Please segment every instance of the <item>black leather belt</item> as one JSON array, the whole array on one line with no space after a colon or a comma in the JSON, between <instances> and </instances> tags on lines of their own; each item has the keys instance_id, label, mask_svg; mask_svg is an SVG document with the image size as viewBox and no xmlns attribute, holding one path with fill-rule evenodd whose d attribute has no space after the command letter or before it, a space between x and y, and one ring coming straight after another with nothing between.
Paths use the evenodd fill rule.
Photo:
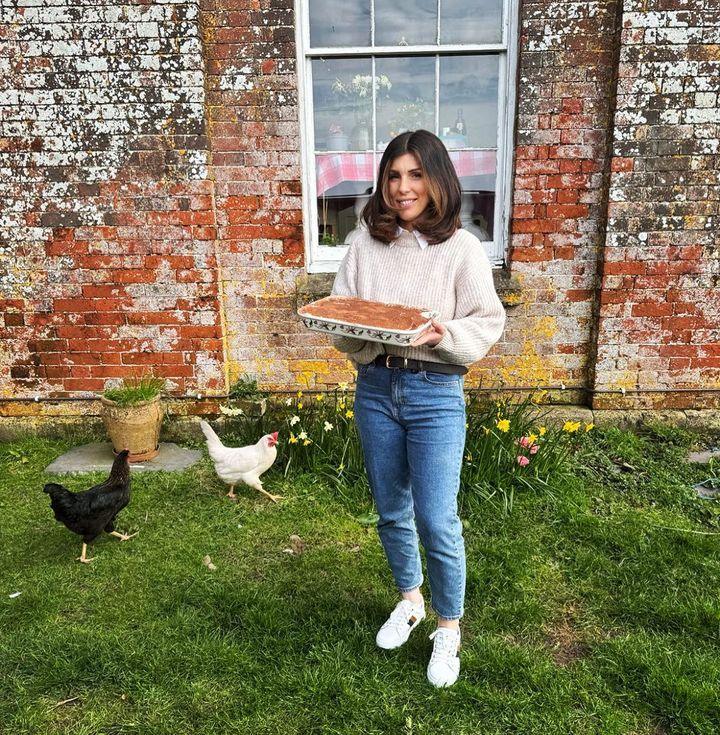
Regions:
<instances>
[{"instance_id":1,"label":"black leather belt","mask_svg":"<svg viewBox=\"0 0 720 735\"><path fill-rule=\"evenodd\" d=\"M386 354L376 356L374 364L393 369L406 369L418 371L423 371L454 375L463 375L467 373L468 369L461 365L409 359L404 357Z\"/></svg>"}]
</instances>

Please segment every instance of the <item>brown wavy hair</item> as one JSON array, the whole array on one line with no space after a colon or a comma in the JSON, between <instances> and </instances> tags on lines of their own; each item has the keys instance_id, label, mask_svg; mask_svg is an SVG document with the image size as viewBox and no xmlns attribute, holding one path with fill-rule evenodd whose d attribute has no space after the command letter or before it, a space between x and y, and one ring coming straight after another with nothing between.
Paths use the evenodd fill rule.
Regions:
<instances>
[{"instance_id":1,"label":"brown wavy hair","mask_svg":"<svg viewBox=\"0 0 720 735\"><path fill-rule=\"evenodd\" d=\"M437 136L423 129L399 134L389 143L381 158L376 189L363 209L362 216L370 234L375 238L388 244L397 238L398 210L391 205L388 189L390 165L395 159L410 152L417 158L426 181L429 197L429 205L414 223L414 227L424 235L430 245L446 241L461 226L460 217L462 188L446 148Z\"/></svg>"}]
</instances>

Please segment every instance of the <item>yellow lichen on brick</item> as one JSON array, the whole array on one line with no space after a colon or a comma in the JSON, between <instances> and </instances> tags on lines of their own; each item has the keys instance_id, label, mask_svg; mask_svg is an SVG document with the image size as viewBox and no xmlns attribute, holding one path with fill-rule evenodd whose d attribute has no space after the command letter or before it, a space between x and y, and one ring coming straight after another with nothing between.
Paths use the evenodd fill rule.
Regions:
<instances>
[{"instance_id":1,"label":"yellow lichen on brick","mask_svg":"<svg viewBox=\"0 0 720 735\"><path fill-rule=\"evenodd\" d=\"M331 369L327 362L322 360L292 360L289 364L289 369L295 374L298 383L310 388L316 384L318 376L326 376L331 373Z\"/></svg>"},{"instance_id":2,"label":"yellow lichen on brick","mask_svg":"<svg viewBox=\"0 0 720 735\"><path fill-rule=\"evenodd\" d=\"M522 354L514 358L509 358L499 370L500 377L503 384L511 386L523 386L548 385L552 383L555 369L554 361L548 356L537 354L536 343L541 340L551 341L557 330L556 319L550 316L536 318L533 325L529 331L533 336L534 340L524 340L522 348Z\"/></svg>"},{"instance_id":3,"label":"yellow lichen on brick","mask_svg":"<svg viewBox=\"0 0 720 735\"><path fill-rule=\"evenodd\" d=\"M523 301L522 295L518 293L513 293L509 294L503 295L502 299L504 304L508 306L515 306L519 304Z\"/></svg>"}]
</instances>

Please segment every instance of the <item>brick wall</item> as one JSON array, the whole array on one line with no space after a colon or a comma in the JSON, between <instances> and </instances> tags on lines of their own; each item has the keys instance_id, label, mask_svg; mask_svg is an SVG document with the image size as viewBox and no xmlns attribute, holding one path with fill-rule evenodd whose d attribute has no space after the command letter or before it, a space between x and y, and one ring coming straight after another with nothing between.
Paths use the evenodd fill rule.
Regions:
<instances>
[{"instance_id":1,"label":"brick wall","mask_svg":"<svg viewBox=\"0 0 720 735\"><path fill-rule=\"evenodd\" d=\"M718 394L694 389L720 389L720 104L720 10L715 2L654 0L639 2L625 0L617 104L614 129L612 171L600 323L596 385L597 389L656 389L658 393L642 393L635 405L683 408L718 406ZM596 406L615 406L614 394L598 394Z\"/></svg>"},{"instance_id":2,"label":"brick wall","mask_svg":"<svg viewBox=\"0 0 720 735\"><path fill-rule=\"evenodd\" d=\"M304 273L300 156L293 2L289 0L207 0L202 7L206 55L208 127L211 144L210 166L216 183L217 238L228 347L228 369L231 382L241 372L255 373L266 386L277 388L297 385L310 387L349 378L348 365L323 336L306 332L296 318L296 282Z\"/></svg>"},{"instance_id":3,"label":"brick wall","mask_svg":"<svg viewBox=\"0 0 720 735\"><path fill-rule=\"evenodd\" d=\"M224 370L215 269L212 186L208 180L203 62L197 2L120 3L100 5L68 0L58 4L2 4L0 40L0 311L0 366L0 395L67 395L102 389L104 381L149 369L168 378L173 389L182 393L190 387L224 388Z\"/></svg>"},{"instance_id":4,"label":"brick wall","mask_svg":"<svg viewBox=\"0 0 720 735\"><path fill-rule=\"evenodd\" d=\"M504 343L496 351L504 356L498 369L508 383L518 385L546 384L590 388L595 340L594 325L605 228L610 134L618 38L618 0L599 0L591 2L550 2L543 0L522 3L519 70L516 162L510 262L513 274L522 282L522 303L513 309ZM573 401L584 402L588 394L574 390Z\"/></svg>"},{"instance_id":5,"label":"brick wall","mask_svg":"<svg viewBox=\"0 0 720 735\"><path fill-rule=\"evenodd\" d=\"M296 301L318 293L304 267L295 31L292 0L212 0L101 5L67 0L51 6L2 7L0 58L0 396L83 396L113 379L149 368L168 378L173 392L222 392L240 372L254 373L270 388L321 387L351 378L350 366L321 335L304 332L294 316ZM718 148L720 144L717 87L720 21L698 1L526 0L522 3L510 272L515 283L505 338L473 372L471 382L510 386L566 384L569 391L554 398L604 407L716 405L718 393L682 392L676 388L718 388Z\"/></svg>"}]
</instances>

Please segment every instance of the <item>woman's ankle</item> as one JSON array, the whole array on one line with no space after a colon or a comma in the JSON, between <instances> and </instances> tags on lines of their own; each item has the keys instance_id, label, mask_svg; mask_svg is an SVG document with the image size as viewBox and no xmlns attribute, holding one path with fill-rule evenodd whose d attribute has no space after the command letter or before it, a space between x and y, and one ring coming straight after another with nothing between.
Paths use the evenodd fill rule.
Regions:
<instances>
[{"instance_id":1,"label":"woman's ankle","mask_svg":"<svg viewBox=\"0 0 720 735\"><path fill-rule=\"evenodd\" d=\"M418 587L416 589L401 593L403 599L407 599L416 604L424 604L424 599Z\"/></svg>"},{"instance_id":2,"label":"woman's ankle","mask_svg":"<svg viewBox=\"0 0 720 735\"><path fill-rule=\"evenodd\" d=\"M438 628L448 628L454 630L459 631L460 627L460 621L457 619L446 619L438 617Z\"/></svg>"}]
</instances>

